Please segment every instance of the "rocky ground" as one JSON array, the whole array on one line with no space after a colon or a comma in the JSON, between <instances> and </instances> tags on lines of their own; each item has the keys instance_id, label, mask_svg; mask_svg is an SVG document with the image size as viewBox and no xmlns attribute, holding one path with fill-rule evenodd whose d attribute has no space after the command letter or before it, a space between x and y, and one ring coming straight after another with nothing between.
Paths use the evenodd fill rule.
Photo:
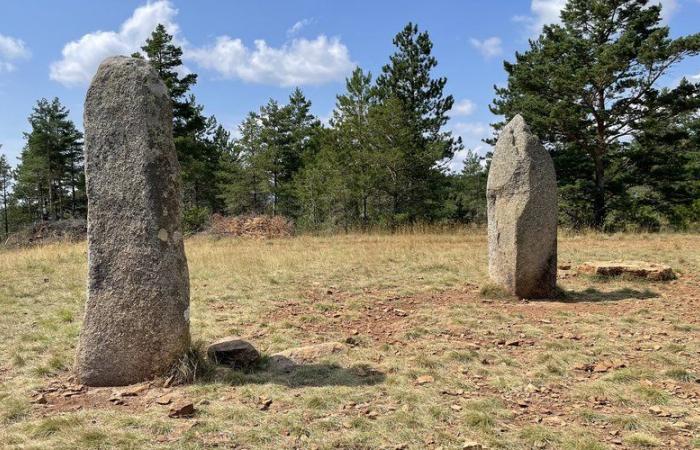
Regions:
<instances>
[{"instance_id":1,"label":"rocky ground","mask_svg":"<svg viewBox=\"0 0 700 450\"><path fill-rule=\"evenodd\" d=\"M700 448L700 251L700 237L689 235L562 236L560 240L560 299L527 302L504 295L486 279L485 235L466 231L449 235L302 237L266 241L196 238L187 242L192 281L193 337L202 344L230 334L242 337L260 349L264 359L252 368L237 371L213 366L194 356L201 368L193 385L173 386L173 378L122 388L89 388L75 384L69 370L80 325L84 280L84 248L80 243L0 253L0 303L6 312L0 319L1 352L0 375L0 442L9 448L407 448L575 449ZM645 260L669 264L679 277L671 282L580 275L575 268L584 261L599 260ZM303 359L290 370L277 370L273 353L304 346Z\"/></svg>"}]
</instances>

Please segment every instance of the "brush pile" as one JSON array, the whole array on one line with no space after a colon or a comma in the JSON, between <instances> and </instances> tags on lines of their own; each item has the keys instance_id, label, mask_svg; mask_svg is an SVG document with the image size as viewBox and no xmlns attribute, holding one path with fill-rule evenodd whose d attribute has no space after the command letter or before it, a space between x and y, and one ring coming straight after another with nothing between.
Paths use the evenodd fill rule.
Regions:
<instances>
[{"instance_id":1,"label":"brush pile","mask_svg":"<svg viewBox=\"0 0 700 450\"><path fill-rule=\"evenodd\" d=\"M9 235L5 242L0 241L0 244L4 244L9 247L19 247L60 242L77 242L85 239L87 231L87 222L83 219L64 219L56 221L47 221L37 222L18 231Z\"/></svg>"},{"instance_id":2,"label":"brush pile","mask_svg":"<svg viewBox=\"0 0 700 450\"><path fill-rule=\"evenodd\" d=\"M281 216L244 216L226 217L216 214L211 217L211 226L210 231L212 234L241 237L264 238L270 238L289 237L294 235L294 225L291 220Z\"/></svg>"}]
</instances>

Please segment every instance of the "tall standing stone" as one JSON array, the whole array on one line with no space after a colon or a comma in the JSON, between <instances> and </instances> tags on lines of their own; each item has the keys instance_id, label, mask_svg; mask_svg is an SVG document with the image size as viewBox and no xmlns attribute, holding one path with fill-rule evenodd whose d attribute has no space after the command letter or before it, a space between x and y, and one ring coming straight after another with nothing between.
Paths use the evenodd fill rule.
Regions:
<instances>
[{"instance_id":1,"label":"tall standing stone","mask_svg":"<svg viewBox=\"0 0 700 450\"><path fill-rule=\"evenodd\" d=\"M87 193L88 199L88 284L86 312L76 359L76 373L82 383L93 386L114 386L131 384L153 378L167 372L187 350L189 345L189 279L181 229L181 182L172 133L172 108L167 89L147 60L123 57L107 58L100 66L87 93L84 113Z\"/></svg>"},{"instance_id":2,"label":"tall standing stone","mask_svg":"<svg viewBox=\"0 0 700 450\"><path fill-rule=\"evenodd\" d=\"M557 186L554 166L550 155L531 131L521 116L517 115L504 127L495 147L488 176L487 189L489 259L489 273L492 280L503 286L515 295L525 298L548 298L555 294L557 266Z\"/></svg>"}]
</instances>

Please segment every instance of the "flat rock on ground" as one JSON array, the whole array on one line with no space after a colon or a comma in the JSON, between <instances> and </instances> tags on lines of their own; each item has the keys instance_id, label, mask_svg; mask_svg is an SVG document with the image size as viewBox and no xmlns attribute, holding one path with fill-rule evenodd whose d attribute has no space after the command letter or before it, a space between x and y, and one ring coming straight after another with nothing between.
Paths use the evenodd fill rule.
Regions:
<instances>
[{"instance_id":1,"label":"flat rock on ground","mask_svg":"<svg viewBox=\"0 0 700 450\"><path fill-rule=\"evenodd\" d=\"M337 342L329 342L320 344L288 349L270 356L270 366L273 370L282 371L289 371L298 365L314 362L326 356L343 351L347 346Z\"/></svg>"},{"instance_id":2,"label":"flat rock on ground","mask_svg":"<svg viewBox=\"0 0 700 450\"><path fill-rule=\"evenodd\" d=\"M639 261L596 261L594 262L588 262L581 264L578 268L578 272L584 274L611 277L624 275L656 281L670 280L675 278L675 274L670 266L662 264Z\"/></svg>"}]
</instances>

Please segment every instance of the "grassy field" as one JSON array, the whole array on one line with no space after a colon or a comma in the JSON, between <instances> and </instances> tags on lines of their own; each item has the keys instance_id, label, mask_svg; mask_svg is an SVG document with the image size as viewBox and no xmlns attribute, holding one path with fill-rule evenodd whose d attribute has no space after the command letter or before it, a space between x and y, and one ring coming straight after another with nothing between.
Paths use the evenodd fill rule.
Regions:
<instances>
[{"instance_id":1,"label":"grassy field","mask_svg":"<svg viewBox=\"0 0 700 450\"><path fill-rule=\"evenodd\" d=\"M114 403L112 389L87 389L72 385L70 369L82 319L86 265L85 244L59 244L19 250L0 250L0 448L144 448L461 449L468 440L493 449L700 449L700 235L602 235L560 236L559 262L574 264L593 259L641 259L670 264L680 277L667 283L596 279L562 272L559 282L564 294L560 300L524 302L503 296L487 282L486 236L481 232L464 231L448 234L359 235L261 240L190 238L186 243L191 275L193 340L206 342L228 335L241 335L267 355L292 347L327 342L345 342L345 349L286 375L273 374L264 366L250 372L214 371L187 386L165 389L160 381ZM172 419L156 400L165 394L193 401L198 411L192 419Z\"/></svg>"}]
</instances>

